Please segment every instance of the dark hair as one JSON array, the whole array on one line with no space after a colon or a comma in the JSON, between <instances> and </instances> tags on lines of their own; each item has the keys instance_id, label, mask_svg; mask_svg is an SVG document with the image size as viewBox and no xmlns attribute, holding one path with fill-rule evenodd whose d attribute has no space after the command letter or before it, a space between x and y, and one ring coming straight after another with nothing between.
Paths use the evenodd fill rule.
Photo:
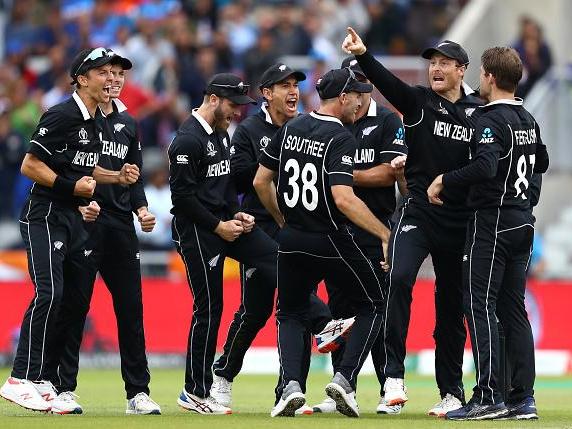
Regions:
<instances>
[{"instance_id":1,"label":"dark hair","mask_svg":"<svg viewBox=\"0 0 572 429\"><path fill-rule=\"evenodd\" d=\"M481 57L481 62L485 73L494 75L496 82L496 86L500 89L511 92L515 91L522 76L523 69L522 62L516 50L508 47L494 47L485 50Z\"/></svg>"}]
</instances>

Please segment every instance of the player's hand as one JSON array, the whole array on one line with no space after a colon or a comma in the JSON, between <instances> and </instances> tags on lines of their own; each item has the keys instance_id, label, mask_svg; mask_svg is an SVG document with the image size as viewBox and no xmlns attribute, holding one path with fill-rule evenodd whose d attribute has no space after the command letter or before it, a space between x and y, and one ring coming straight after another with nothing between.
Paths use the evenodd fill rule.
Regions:
<instances>
[{"instance_id":1,"label":"player's hand","mask_svg":"<svg viewBox=\"0 0 572 429\"><path fill-rule=\"evenodd\" d=\"M152 213L148 211L147 207L143 206L137 210L137 217L141 227L142 231L147 233L152 231L156 224L156 217Z\"/></svg>"},{"instance_id":2,"label":"player's hand","mask_svg":"<svg viewBox=\"0 0 572 429\"><path fill-rule=\"evenodd\" d=\"M441 200L439 196L444 187L442 182L443 174L437 176L431 184L427 190L428 199L431 204L439 205L443 205L443 201Z\"/></svg>"},{"instance_id":3,"label":"player's hand","mask_svg":"<svg viewBox=\"0 0 572 429\"><path fill-rule=\"evenodd\" d=\"M82 206L78 207L79 210L82 215L83 220L86 222L94 222L97 218L100 212L100 207L96 201L92 201L86 206Z\"/></svg>"},{"instance_id":4,"label":"player's hand","mask_svg":"<svg viewBox=\"0 0 572 429\"><path fill-rule=\"evenodd\" d=\"M85 176L76 181L74 189L74 196L86 198L92 198L96 185L96 181L90 176Z\"/></svg>"},{"instance_id":5,"label":"player's hand","mask_svg":"<svg viewBox=\"0 0 572 429\"><path fill-rule=\"evenodd\" d=\"M407 156L405 155L400 155L391 160L391 167L394 169L399 170L397 169L402 169L405 167Z\"/></svg>"},{"instance_id":6,"label":"player's hand","mask_svg":"<svg viewBox=\"0 0 572 429\"><path fill-rule=\"evenodd\" d=\"M389 241L383 240L382 243L383 259L384 259L381 263L381 268L382 268L384 272L388 272L390 268L389 257L388 248L389 250Z\"/></svg>"},{"instance_id":7,"label":"player's hand","mask_svg":"<svg viewBox=\"0 0 572 429\"><path fill-rule=\"evenodd\" d=\"M255 219L254 216L247 214L243 212L239 212L235 214L234 219L241 221L242 225L244 229L243 233L247 233L251 232L254 227L255 223Z\"/></svg>"},{"instance_id":8,"label":"player's hand","mask_svg":"<svg viewBox=\"0 0 572 429\"><path fill-rule=\"evenodd\" d=\"M138 166L134 164L125 163L121 169L119 175L119 183L123 185L130 185L134 183L138 180L140 172Z\"/></svg>"},{"instance_id":9,"label":"player's hand","mask_svg":"<svg viewBox=\"0 0 572 429\"><path fill-rule=\"evenodd\" d=\"M348 34L344 40L342 44L342 48L344 52L358 56L363 54L367 51L365 45L360 37L357 33L352 27L347 27Z\"/></svg>"},{"instance_id":10,"label":"player's hand","mask_svg":"<svg viewBox=\"0 0 572 429\"><path fill-rule=\"evenodd\" d=\"M232 242L238 238L243 232L244 228L241 221L234 219L224 222L220 221L214 231L217 234L224 240L227 241Z\"/></svg>"}]
</instances>

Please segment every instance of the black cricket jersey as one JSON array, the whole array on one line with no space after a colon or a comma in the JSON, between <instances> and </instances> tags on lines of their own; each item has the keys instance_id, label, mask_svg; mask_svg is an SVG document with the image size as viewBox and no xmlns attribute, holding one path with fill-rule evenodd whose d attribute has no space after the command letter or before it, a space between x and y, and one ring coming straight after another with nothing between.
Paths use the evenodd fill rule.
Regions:
<instances>
[{"instance_id":1,"label":"black cricket jersey","mask_svg":"<svg viewBox=\"0 0 572 429\"><path fill-rule=\"evenodd\" d=\"M393 106L402 113L405 130L405 138L408 148L408 156L405 168L405 175L409 192L414 204L430 207L426 192L433 179L440 174L460 168L468 164L471 156L469 144L474 133L476 108L484 103L480 99L471 94L470 87L463 85L461 98L454 103L442 97L428 87L418 86L410 86L399 79L367 52L355 57L368 78ZM443 190L441 197L444 203L445 213L467 216L466 203L466 190L458 187ZM432 206L432 210L440 210L440 206Z\"/></svg>"},{"instance_id":2,"label":"black cricket jersey","mask_svg":"<svg viewBox=\"0 0 572 429\"><path fill-rule=\"evenodd\" d=\"M59 176L75 182L84 176L92 176L94 168L98 163L101 151L100 133L106 135L103 125L104 117L100 109L96 109L95 118L92 118L87 108L77 93L75 91L69 99L52 107L43 114L31 138L28 152L34 155L48 166ZM83 199L70 195L61 195L52 188L34 183L31 190L31 195L38 198L75 206L86 203Z\"/></svg>"},{"instance_id":3,"label":"black cricket jersey","mask_svg":"<svg viewBox=\"0 0 572 429\"><path fill-rule=\"evenodd\" d=\"M119 171L125 163L136 164L142 170L142 153L138 135L137 124L134 118L127 113L127 108L118 98L112 101L113 111L105 117L105 127L108 131L107 135L113 137L101 138L102 146L99 164L103 168L114 171ZM142 206L148 206L143 188L142 175L137 182L130 186L115 184L96 185L95 198L101 208L97 221L112 227L133 230L133 217L132 212Z\"/></svg>"},{"instance_id":4,"label":"black cricket jersey","mask_svg":"<svg viewBox=\"0 0 572 429\"><path fill-rule=\"evenodd\" d=\"M408 151L405 141L403 124L397 115L389 109L380 106L372 99L367 113L353 124L347 126L356 139L357 147L354 158L354 170L361 170L369 169L385 163L390 163L396 156L407 155ZM391 217L396 207L395 186L370 188L355 186L354 190L355 194L366 203L375 216L382 220L386 220Z\"/></svg>"},{"instance_id":5,"label":"black cricket jersey","mask_svg":"<svg viewBox=\"0 0 572 429\"><path fill-rule=\"evenodd\" d=\"M468 204L471 208L478 209L511 207L527 211L531 209L531 197L537 202L537 197L531 195L531 183L533 173L543 173L548 169L549 160L546 148L542 141L538 125L533 117L522 105L522 100L497 100L482 107L476 126L475 140L476 154L471 164L461 169L444 174L443 183L446 188L472 185L469 195Z\"/></svg>"},{"instance_id":6,"label":"black cricket jersey","mask_svg":"<svg viewBox=\"0 0 572 429\"><path fill-rule=\"evenodd\" d=\"M211 231L215 229L219 221L225 221L231 219L238 210L236 189L231 179L230 150L230 139L227 131L213 130L207 122L199 115L195 108L189 118L181 125L168 149L170 175L169 180L173 207L171 211L175 216L183 216Z\"/></svg>"},{"instance_id":7,"label":"black cricket jersey","mask_svg":"<svg viewBox=\"0 0 572 429\"><path fill-rule=\"evenodd\" d=\"M341 226L349 223L348 219L340 212L334 202L330 186L337 185L353 186L353 159L356 148L355 139L337 118L312 112L293 119L283 126L263 151L259 160L263 166L278 172L277 196L280 209L284 216L286 224L292 227L309 232L327 233L338 230Z\"/></svg>"},{"instance_id":8,"label":"black cricket jersey","mask_svg":"<svg viewBox=\"0 0 572 429\"><path fill-rule=\"evenodd\" d=\"M252 215L259 221L265 221L274 222L274 220L261 203L252 184L258 167L258 161L261 150L265 148L280 127L272 123L272 119L266 108L266 104L263 104L260 111L250 116L241 122L236 129L232 137L231 144L231 175L236 184L237 192L243 194L242 207L243 211Z\"/></svg>"}]
</instances>

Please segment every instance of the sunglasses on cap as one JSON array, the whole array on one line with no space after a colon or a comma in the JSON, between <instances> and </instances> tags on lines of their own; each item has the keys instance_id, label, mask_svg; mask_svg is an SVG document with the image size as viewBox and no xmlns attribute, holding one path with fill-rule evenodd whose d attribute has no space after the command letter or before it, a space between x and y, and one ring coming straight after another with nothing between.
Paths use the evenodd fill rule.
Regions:
<instances>
[{"instance_id":1,"label":"sunglasses on cap","mask_svg":"<svg viewBox=\"0 0 572 429\"><path fill-rule=\"evenodd\" d=\"M340 94L344 92L348 85L352 80L357 80L355 73L351 69L350 67L345 67L346 71L347 69L349 73L349 76L346 81L341 91L340 90Z\"/></svg>"},{"instance_id":2,"label":"sunglasses on cap","mask_svg":"<svg viewBox=\"0 0 572 429\"><path fill-rule=\"evenodd\" d=\"M237 91L241 95L245 95L248 93L250 85L240 82L240 83L236 85L222 84L211 83L209 86L221 88L231 89Z\"/></svg>"},{"instance_id":3,"label":"sunglasses on cap","mask_svg":"<svg viewBox=\"0 0 572 429\"><path fill-rule=\"evenodd\" d=\"M78 75L81 68L88 60L93 61L106 56L114 56L115 54L111 49L107 49L102 47L98 47L98 48L93 49L84 59L77 68L74 73L74 77Z\"/></svg>"}]
</instances>

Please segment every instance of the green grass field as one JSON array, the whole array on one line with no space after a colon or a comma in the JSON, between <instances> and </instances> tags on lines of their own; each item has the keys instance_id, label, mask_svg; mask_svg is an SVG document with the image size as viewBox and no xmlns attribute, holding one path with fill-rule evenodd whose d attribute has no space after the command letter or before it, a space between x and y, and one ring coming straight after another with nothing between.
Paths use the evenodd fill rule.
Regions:
<instances>
[{"instance_id":1,"label":"green grass field","mask_svg":"<svg viewBox=\"0 0 572 429\"><path fill-rule=\"evenodd\" d=\"M360 377L358 399L362 416L358 419L350 419L339 414L327 415L299 416L294 418L269 418L269 412L273 403L275 376L239 375L233 387L233 416L201 416L184 411L176 405L176 399L182 387L183 370L165 370L155 369L152 373L152 397L162 406L163 416L126 416L124 392L119 370L86 370L81 372L77 393L85 413L80 416L45 415L28 411L6 401L0 402L0 428L68 428L129 429L202 427L208 429L228 428L237 429L272 428L330 429L347 428L350 423L352 428L427 428L453 426L519 428L528 426L541 428L572 428L572 377L542 378L537 380L536 397L541 419L537 422L498 421L494 422L453 422L435 419L425 415L426 410L438 399L433 377L410 376L407 381L410 400L400 416L377 416L374 411L379 397L377 380L372 376ZM329 380L328 375L316 373L310 376L307 398L309 404L319 403L324 396L323 388ZM0 380L4 381L8 374L8 369L0 369ZM473 378L468 378L465 385L472 386Z\"/></svg>"}]
</instances>

